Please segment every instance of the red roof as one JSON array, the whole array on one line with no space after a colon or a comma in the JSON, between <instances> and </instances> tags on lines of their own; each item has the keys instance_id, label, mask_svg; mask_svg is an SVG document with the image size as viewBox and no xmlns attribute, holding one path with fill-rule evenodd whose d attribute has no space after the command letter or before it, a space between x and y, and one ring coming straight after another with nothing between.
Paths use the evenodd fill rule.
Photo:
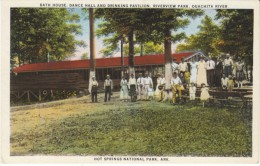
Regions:
<instances>
[{"instance_id":1,"label":"red roof","mask_svg":"<svg viewBox=\"0 0 260 166\"><path fill-rule=\"evenodd\" d=\"M54 62L42 63L26 64L19 67L13 69L13 72L19 73L20 72L44 71L65 70L69 70L84 69L89 68L89 60L75 60L71 61L62 61ZM134 56L135 64L136 66L143 65L157 65L164 64L164 54L159 54L155 55ZM121 65L121 58L119 57L114 57L112 58L104 58L96 59L96 68L113 67L120 67ZM177 63L181 61L181 58L185 58L195 54L195 52L187 52L185 53L180 53L172 54L172 58L176 58ZM128 67L128 57L124 57L124 65Z\"/></svg>"}]
</instances>

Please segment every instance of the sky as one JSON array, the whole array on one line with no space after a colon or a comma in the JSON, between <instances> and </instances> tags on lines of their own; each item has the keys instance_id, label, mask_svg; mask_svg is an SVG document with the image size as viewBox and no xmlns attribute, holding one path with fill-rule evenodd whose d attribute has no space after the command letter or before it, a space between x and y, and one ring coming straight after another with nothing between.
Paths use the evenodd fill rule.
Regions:
<instances>
[{"instance_id":1,"label":"sky","mask_svg":"<svg viewBox=\"0 0 260 166\"><path fill-rule=\"evenodd\" d=\"M83 34L81 35L76 36L76 39L80 40L84 40L87 46L88 47L82 48L84 47L77 47L74 56L70 57L69 60L76 60L81 59L81 58L84 53L88 53L86 54L89 55L89 20L85 18L88 14L82 12L80 8L76 8L71 10L72 13L77 13L80 17L81 18L79 23L82 27L82 30ZM192 34L196 34L198 31L198 25L202 24L201 23L201 21L205 16L206 15L210 16L217 24L219 22L215 20L214 19L216 14L216 10L212 9L207 9L203 11L205 11L205 15L198 17L195 19L190 19L190 23L186 28L178 30L177 32L185 32L187 36L190 36ZM103 46L103 37L99 38L95 37L95 42L96 58L102 58L103 55L99 51L106 47ZM172 52L175 52L176 46L177 48L178 43L173 43L172 50ZM97 29L98 28L98 24L102 21L99 20L97 21L95 21L95 29ZM120 49L119 52L118 52L111 56L115 57L120 56Z\"/></svg>"}]
</instances>

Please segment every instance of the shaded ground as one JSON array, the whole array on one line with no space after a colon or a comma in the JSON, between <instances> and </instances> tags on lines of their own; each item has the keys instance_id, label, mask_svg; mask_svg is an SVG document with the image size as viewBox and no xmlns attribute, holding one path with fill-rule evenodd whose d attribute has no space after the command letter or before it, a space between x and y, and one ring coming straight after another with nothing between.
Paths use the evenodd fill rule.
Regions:
<instances>
[{"instance_id":1,"label":"shaded ground","mask_svg":"<svg viewBox=\"0 0 260 166\"><path fill-rule=\"evenodd\" d=\"M153 101L139 101L135 103L123 102L118 100L118 94L115 93L111 103L105 103L99 98L100 103L90 103L89 96L78 99L68 100L47 105L42 105L38 108L28 107L24 110L21 108L11 112L11 155L36 155L40 154L53 155L142 155L181 156L252 156L252 142L251 121L240 113L237 109L208 107L203 108L198 103L196 107L190 104L174 106L167 103L160 103Z\"/></svg>"}]
</instances>

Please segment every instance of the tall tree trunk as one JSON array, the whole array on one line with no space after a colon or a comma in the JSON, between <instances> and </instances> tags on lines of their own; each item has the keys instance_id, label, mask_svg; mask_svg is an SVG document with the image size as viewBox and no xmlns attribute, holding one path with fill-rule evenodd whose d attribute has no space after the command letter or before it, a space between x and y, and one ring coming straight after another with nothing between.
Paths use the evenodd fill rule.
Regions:
<instances>
[{"instance_id":1,"label":"tall tree trunk","mask_svg":"<svg viewBox=\"0 0 260 166\"><path fill-rule=\"evenodd\" d=\"M164 51L165 65L165 88L167 89L171 89L171 86L170 81L172 77L172 69L171 65L172 61L171 42L171 33L170 29L169 29L165 31L165 38L164 45L165 53Z\"/></svg>"},{"instance_id":2,"label":"tall tree trunk","mask_svg":"<svg viewBox=\"0 0 260 166\"><path fill-rule=\"evenodd\" d=\"M144 44L142 43L140 45L141 47L140 52L140 56L143 56L144 46Z\"/></svg>"},{"instance_id":3,"label":"tall tree trunk","mask_svg":"<svg viewBox=\"0 0 260 166\"><path fill-rule=\"evenodd\" d=\"M124 72L124 56L123 47L124 41L124 37L122 37L121 41L120 45L121 43L121 78L123 78Z\"/></svg>"},{"instance_id":4,"label":"tall tree trunk","mask_svg":"<svg viewBox=\"0 0 260 166\"><path fill-rule=\"evenodd\" d=\"M92 80L92 76L95 76L95 44L94 23L94 13L93 8L89 8L89 16L90 32L90 61L89 68L90 66L89 70L90 68L89 72L90 70L89 77L89 92L91 92L91 89L90 84Z\"/></svg>"},{"instance_id":5,"label":"tall tree trunk","mask_svg":"<svg viewBox=\"0 0 260 166\"><path fill-rule=\"evenodd\" d=\"M21 66L21 54L18 54L18 65Z\"/></svg>"},{"instance_id":6,"label":"tall tree trunk","mask_svg":"<svg viewBox=\"0 0 260 166\"><path fill-rule=\"evenodd\" d=\"M134 75L135 77L134 64L134 43L133 39L134 35L133 30L131 30L128 35L129 45L129 76L132 72Z\"/></svg>"}]
</instances>

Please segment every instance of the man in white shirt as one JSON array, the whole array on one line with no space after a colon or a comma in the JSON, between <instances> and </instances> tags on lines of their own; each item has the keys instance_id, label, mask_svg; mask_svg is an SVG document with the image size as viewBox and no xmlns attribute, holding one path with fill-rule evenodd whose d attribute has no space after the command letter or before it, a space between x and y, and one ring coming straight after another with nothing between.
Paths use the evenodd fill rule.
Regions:
<instances>
[{"instance_id":1,"label":"man in white shirt","mask_svg":"<svg viewBox=\"0 0 260 166\"><path fill-rule=\"evenodd\" d=\"M111 96L113 88L113 82L110 78L110 75L107 75L107 79L106 77L104 84L105 94L105 99L104 100L105 102L110 101Z\"/></svg>"},{"instance_id":2,"label":"man in white shirt","mask_svg":"<svg viewBox=\"0 0 260 166\"><path fill-rule=\"evenodd\" d=\"M179 65L176 63L176 58L173 58L172 67L172 71L177 73L178 74Z\"/></svg>"},{"instance_id":3,"label":"man in white shirt","mask_svg":"<svg viewBox=\"0 0 260 166\"><path fill-rule=\"evenodd\" d=\"M208 60L206 63L207 77L207 82L209 86L214 86L214 80L215 72L214 74L215 68L215 63L211 58L210 56Z\"/></svg>"},{"instance_id":4,"label":"man in white shirt","mask_svg":"<svg viewBox=\"0 0 260 166\"><path fill-rule=\"evenodd\" d=\"M179 94L180 99L182 96L182 90L184 90L183 86L182 88L182 83L180 78L178 77L176 71L175 73L174 71L173 76L171 80L172 90L173 95L172 102L174 105L176 102L176 93L178 90Z\"/></svg>"},{"instance_id":5,"label":"man in white shirt","mask_svg":"<svg viewBox=\"0 0 260 166\"><path fill-rule=\"evenodd\" d=\"M130 90L131 103L132 102L136 100L135 95L136 97L136 91L137 83L136 78L135 78L133 73L131 73L131 75L129 79L128 86Z\"/></svg>"},{"instance_id":6,"label":"man in white shirt","mask_svg":"<svg viewBox=\"0 0 260 166\"><path fill-rule=\"evenodd\" d=\"M144 99L147 100L148 100L148 90L150 87L153 88L153 82L151 78L151 77L148 76L148 73L145 73L144 82Z\"/></svg>"},{"instance_id":7,"label":"man in white shirt","mask_svg":"<svg viewBox=\"0 0 260 166\"><path fill-rule=\"evenodd\" d=\"M144 79L141 72L140 74L139 72L139 79L138 77L137 82L138 96L138 100L141 100L143 98L144 84Z\"/></svg>"},{"instance_id":8,"label":"man in white shirt","mask_svg":"<svg viewBox=\"0 0 260 166\"><path fill-rule=\"evenodd\" d=\"M224 67L224 71L226 75L227 76L232 75L232 72L233 60L231 59L229 53L228 55L227 53L226 58L224 61L224 65L223 63Z\"/></svg>"},{"instance_id":9,"label":"man in white shirt","mask_svg":"<svg viewBox=\"0 0 260 166\"><path fill-rule=\"evenodd\" d=\"M98 82L96 80L95 76L92 76L92 79L90 83L91 90L91 94L92 102L97 102L97 96Z\"/></svg>"},{"instance_id":10,"label":"man in white shirt","mask_svg":"<svg viewBox=\"0 0 260 166\"><path fill-rule=\"evenodd\" d=\"M184 58L181 58L181 62L182 61L179 65L178 67L179 71L179 73L183 73L184 76L186 74L184 73L188 70L188 66L186 62L184 62ZM178 74L178 73L177 72L177 74Z\"/></svg>"}]
</instances>

